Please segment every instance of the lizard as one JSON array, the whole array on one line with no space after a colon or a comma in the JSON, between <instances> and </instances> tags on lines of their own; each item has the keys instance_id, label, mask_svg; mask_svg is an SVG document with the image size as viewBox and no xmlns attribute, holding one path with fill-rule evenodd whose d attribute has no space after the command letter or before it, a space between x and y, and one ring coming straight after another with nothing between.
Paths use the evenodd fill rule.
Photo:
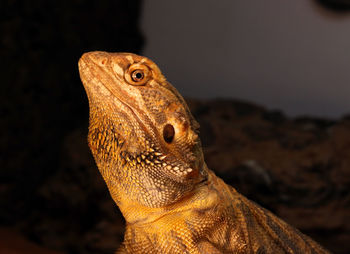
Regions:
<instances>
[{"instance_id":1,"label":"lizard","mask_svg":"<svg viewBox=\"0 0 350 254\"><path fill-rule=\"evenodd\" d=\"M218 177L206 165L199 136L199 125L192 115L184 99L179 93L166 79L156 64L149 58L130 53L111 53L100 51L83 53L78 63L80 76L89 101L89 124L88 143L98 168L109 190L111 196L125 218L126 226L123 242L117 253L260 253L330 253L317 243L267 210L245 197Z\"/></svg>"}]
</instances>

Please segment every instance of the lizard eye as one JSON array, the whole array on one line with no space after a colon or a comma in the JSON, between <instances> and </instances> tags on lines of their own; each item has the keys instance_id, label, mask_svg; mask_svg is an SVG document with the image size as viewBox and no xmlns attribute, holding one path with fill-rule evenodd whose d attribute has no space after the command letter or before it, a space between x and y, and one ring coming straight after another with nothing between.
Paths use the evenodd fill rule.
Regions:
<instances>
[{"instance_id":1,"label":"lizard eye","mask_svg":"<svg viewBox=\"0 0 350 254\"><path fill-rule=\"evenodd\" d=\"M131 75L131 77L134 82L138 82L142 81L142 80L144 77L144 73L143 71L138 69L138 70L133 71Z\"/></svg>"},{"instance_id":2,"label":"lizard eye","mask_svg":"<svg viewBox=\"0 0 350 254\"><path fill-rule=\"evenodd\" d=\"M175 130L173 126L171 124L167 124L164 126L163 133L163 137L165 141L166 142L170 144L173 140L175 134Z\"/></svg>"},{"instance_id":3,"label":"lizard eye","mask_svg":"<svg viewBox=\"0 0 350 254\"><path fill-rule=\"evenodd\" d=\"M136 63L136 64L131 65L125 74L125 78L128 83L132 85L140 86L143 85L149 80L150 76L150 71L148 67L142 64L140 64Z\"/></svg>"}]
</instances>

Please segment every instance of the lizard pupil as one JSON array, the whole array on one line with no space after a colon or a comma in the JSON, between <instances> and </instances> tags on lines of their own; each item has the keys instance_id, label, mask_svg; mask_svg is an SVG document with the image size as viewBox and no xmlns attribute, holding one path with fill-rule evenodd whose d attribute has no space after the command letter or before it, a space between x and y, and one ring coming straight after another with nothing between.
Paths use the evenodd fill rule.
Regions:
<instances>
[{"instance_id":1,"label":"lizard pupil","mask_svg":"<svg viewBox=\"0 0 350 254\"><path fill-rule=\"evenodd\" d=\"M166 142L170 144L173 140L175 134L175 130L173 126L171 124L167 124L164 126L163 133L163 137L165 141Z\"/></svg>"},{"instance_id":2,"label":"lizard pupil","mask_svg":"<svg viewBox=\"0 0 350 254\"><path fill-rule=\"evenodd\" d=\"M132 72L132 80L135 82L139 82L144 78L144 74L142 70L136 70Z\"/></svg>"}]
</instances>

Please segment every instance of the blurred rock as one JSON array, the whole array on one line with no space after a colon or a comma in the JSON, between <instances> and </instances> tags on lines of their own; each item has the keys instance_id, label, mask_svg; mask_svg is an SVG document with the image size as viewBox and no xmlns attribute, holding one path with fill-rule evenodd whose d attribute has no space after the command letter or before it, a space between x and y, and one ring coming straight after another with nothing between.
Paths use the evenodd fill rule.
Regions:
<instances>
[{"instance_id":1,"label":"blurred rock","mask_svg":"<svg viewBox=\"0 0 350 254\"><path fill-rule=\"evenodd\" d=\"M350 253L350 223L348 219L350 212L350 121L347 116L338 121L308 117L301 117L294 119L289 119L280 112L266 110L258 106L250 105L249 114L236 114L243 110L239 108L243 105L244 112L247 107L245 103L230 102L218 100L205 102L189 101L192 111L199 123L205 123L201 127L201 133L211 136L203 139L212 141L209 143L203 142L206 161L209 167L239 191L275 213L310 236L335 253Z\"/></svg>"}]
</instances>

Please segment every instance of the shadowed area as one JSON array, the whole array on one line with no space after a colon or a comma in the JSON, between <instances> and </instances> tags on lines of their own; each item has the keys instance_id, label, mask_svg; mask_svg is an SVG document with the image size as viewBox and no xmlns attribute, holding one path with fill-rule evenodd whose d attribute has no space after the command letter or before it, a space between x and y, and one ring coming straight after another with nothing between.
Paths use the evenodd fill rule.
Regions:
<instances>
[{"instance_id":1,"label":"shadowed area","mask_svg":"<svg viewBox=\"0 0 350 254\"><path fill-rule=\"evenodd\" d=\"M350 1L348 0L316 0L316 2L323 6L325 8L329 9L329 10L341 13L348 12L350 11Z\"/></svg>"}]
</instances>

